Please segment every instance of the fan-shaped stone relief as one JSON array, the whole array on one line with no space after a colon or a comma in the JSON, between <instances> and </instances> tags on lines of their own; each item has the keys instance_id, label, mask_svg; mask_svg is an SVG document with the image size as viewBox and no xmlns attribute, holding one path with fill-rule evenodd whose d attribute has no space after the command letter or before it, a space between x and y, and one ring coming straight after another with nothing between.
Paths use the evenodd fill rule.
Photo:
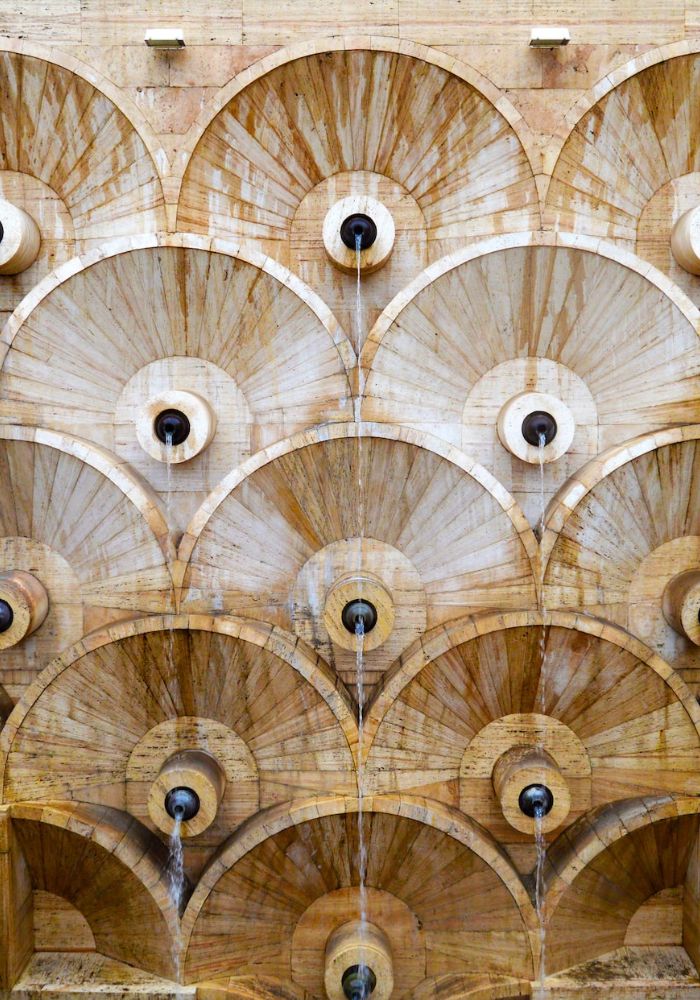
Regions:
<instances>
[{"instance_id":1,"label":"fan-shaped stone relief","mask_svg":"<svg viewBox=\"0 0 700 1000\"><path fill-rule=\"evenodd\" d=\"M0 681L15 700L43 667L65 647L106 622L172 608L173 592L168 563L170 545L167 526L153 494L109 454L87 443L54 432L15 427L0 427L0 546L3 574L0 597L14 620L0 634ZM37 598L6 578L19 572L37 583L47 605L42 619L33 631L29 619Z\"/></svg>"},{"instance_id":2,"label":"fan-shaped stone relief","mask_svg":"<svg viewBox=\"0 0 700 1000\"><path fill-rule=\"evenodd\" d=\"M700 164L698 158L698 128L695 112L700 82L700 55L691 52L645 65L646 60L636 60L614 76L603 97L581 116L573 127L554 166L546 200L545 223L561 229L595 235L623 242L672 278L696 303L700 301L700 289L694 264L689 265L686 254L693 251L686 234L676 233L686 250L672 244L672 235L682 217L696 209L700 201Z\"/></svg>"},{"instance_id":3,"label":"fan-shaped stone relief","mask_svg":"<svg viewBox=\"0 0 700 1000\"><path fill-rule=\"evenodd\" d=\"M315 51L290 61L271 60L271 69L237 88L198 140L184 174L178 210L179 228L253 241L316 287L349 330L354 327L354 280L334 269L321 234L324 217L345 199L373 198L391 214L396 233L393 251L382 271L364 281L361 339L378 312L427 262L481 236L539 226L539 207L532 169L519 138L503 114L473 86L445 67L439 53L416 46L397 51L387 38L386 43L348 50L331 41L328 51Z\"/></svg>"},{"instance_id":4,"label":"fan-shaped stone relief","mask_svg":"<svg viewBox=\"0 0 700 1000\"><path fill-rule=\"evenodd\" d=\"M568 53L519 52L518 75L539 67L537 93L498 87L455 57L484 55L457 23L445 52L418 46L410 29L422 0L392 6L401 38L362 36L337 36L274 51L249 41L261 16L247 0L224 14L238 40L162 53L140 47L144 11L117 10L108 24L93 2L49 26L60 34L78 17L82 27L70 48L105 71L11 38L0 47L4 115L0 144L0 564L0 992L10 1000L60 994L204 1000L584 1000L700 996L698 929L700 550L697 477L700 226L693 113L698 62L691 41L644 54L577 98L557 81L589 60L575 37ZM494 42L487 64L506 76L514 42ZM306 0L290 5L308 19Z\"/></svg>"},{"instance_id":5,"label":"fan-shaped stone relief","mask_svg":"<svg viewBox=\"0 0 700 1000\"><path fill-rule=\"evenodd\" d=\"M196 874L210 853L245 819L271 804L314 793L354 794L356 784L350 743L355 743L355 725L348 702L317 658L296 648L293 639L257 623L218 618L205 621L155 617L121 624L93 634L87 650L81 643L54 662L20 702L0 737L6 758L1 802L64 798L108 806L130 813L156 833L170 833L155 823L151 801L164 766L174 756L205 750L223 772L224 788L213 823L187 841L186 868ZM72 704L72 716L61 721L61 705Z\"/></svg>"},{"instance_id":6,"label":"fan-shaped stone relief","mask_svg":"<svg viewBox=\"0 0 700 1000\"><path fill-rule=\"evenodd\" d=\"M407 950L406 960L396 962L395 987L398 996L408 996L424 977L443 974L446 965L483 973L518 968L526 978L532 967L533 908L518 879L489 836L470 820L460 820L442 807L409 797L367 800L372 811L364 820L371 858L367 878L369 919L383 920L395 957ZM352 809L338 802L325 802L310 820L278 812L265 837L250 828L244 841L234 838L210 872L205 872L184 917L187 940L187 979L209 976L212 968L256 966L255 972L298 979L300 973L317 996L324 977L323 950L305 951L314 941L305 926L307 921L323 925L323 939L358 913L356 853L358 825ZM251 907L269 912L274 909L265 946L251 963ZM420 855L421 863L410 863ZM496 950L488 943L498 941Z\"/></svg>"},{"instance_id":7,"label":"fan-shaped stone relief","mask_svg":"<svg viewBox=\"0 0 700 1000\"><path fill-rule=\"evenodd\" d=\"M534 538L513 500L487 472L435 439L378 425L355 426L337 424L283 443L222 482L196 515L181 543L180 560L184 574L182 608L189 611L228 611L235 607L242 613L293 629L323 655L354 688L356 661L353 627L341 622L342 611L364 587L378 609L376 648L369 632L365 662L367 691L422 628L471 611L535 603ZM352 484L363 482L366 500L358 506Z\"/></svg>"},{"instance_id":8,"label":"fan-shaped stone relief","mask_svg":"<svg viewBox=\"0 0 700 1000\"><path fill-rule=\"evenodd\" d=\"M205 240L145 240L142 250L116 243L107 257L89 258L52 277L36 290L36 298L17 311L4 331L9 347L0 376L3 420L43 423L61 431L71 430L109 449L148 480L168 504L170 517L183 530L192 512L222 477L255 451L308 425L350 416L351 404L346 368L353 354L332 316L312 292L273 263L258 255L243 256L222 244L213 251L201 245ZM183 410L189 422L185 439L168 441L157 423L162 413Z\"/></svg>"},{"instance_id":9,"label":"fan-shaped stone relief","mask_svg":"<svg viewBox=\"0 0 700 1000\"><path fill-rule=\"evenodd\" d=\"M553 612L543 620L541 613L514 613L476 616L424 636L385 677L367 716L365 781L368 793L408 791L444 801L479 819L510 852L516 864L527 872L534 866L533 821L511 812L509 782L518 796L528 783L517 771L524 751L535 756L555 799L543 831L548 838L600 803L664 792L698 794L699 712L692 694L666 664L623 630L586 616ZM513 778L501 783L499 770L510 766ZM665 744L663 732L674 731L674 748Z\"/></svg>"},{"instance_id":10,"label":"fan-shaped stone relief","mask_svg":"<svg viewBox=\"0 0 700 1000\"><path fill-rule=\"evenodd\" d=\"M11 872L3 899L3 916L19 928L12 942L16 950L14 957L20 969L33 949L33 892L49 892L70 902L85 918L101 953L171 979L175 973L173 943L177 938L177 915L168 891L166 873L167 853L158 840L131 818L118 810L66 803L19 805L0 816L3 838L0 859L2 873L9 852Z\"/></svg>"},{"instance_id":11,"label":"fan-shaped stone relief","mask_svg":"<svg viewBox=\"0 0 700 1000\"><path fill-rule=\"evenodd\" d=\"M695 425L644 436L609 451L582 469L553 500L549 511L545 553L550 552L545 572L545 600L548 607L581 607L627 628L663 655L697 692L699 658L698 611L700 596L693 591L688 573L697 570L699 540L697 485L699 427Z\"/></svg>"},{"instance_id":12,"label":"fan-shaped stone relief","mask_svg":"<svg viewBox=\"0 0 700 1000\"><path fill-rule=\"evenodd\" d=\"M90 242L159 229L165 222L163 196L157 167L143 138L126 115L92 80L81 74L79 64L70 58L53 61L54 51L41 58L26 51L8 51L0 48L0 85L3 95L3 121L0 139L0 197L27 214L36 224L42 241L32 260L16 276L3 278L0 294L0 314L9 312L45 273L73 256L77 249L87 249ZM7 209L0 209L0 222L8 227ZM5 265L6 246L0 250L0 265Z\"/></svg>"},{"instance_id":13,"label":"fan-shaped stone relief","mask_svg":"<svg viewBox=\"0 0 700 1000\"><path fill-rule=\"evenodd\" d=\"M548 497L597 452L644 431L696 420L700 362L696 311L687 303L685 308L673 302L671 284L639 267L630 255L618 255L587 240L516 236L484 244L482 248L449 257L432 267L391 304L376 324L362 355L366 378L362 413L367 419L403 423L443 437L481 462L512 492L535 526L541 514L541 477L536 444L526 442L523 419L531 412L550 411L556 416L555 435L543 452L544 493Z\"/></svg>"},{"instance_id":14,"label":"fan-shaped stone relief","mask_svg":"<svg viewBox=\"0 0 700 1000\"><path fill-rule=\"evenodd\" d=\"M636 950L645 948L635 943L643 926L633 927L643 906L657 918L656 944L675 952L670 963L686 975L698 960L697 906L698 894L698 798L631 800L602 808L574 825L551 849L551 866L546 874L550 967L554 971L606 955L613 978L616 952L625 948L633 965ZM680 926L680 941L677 930L667 935L673 943L663 944L664 931L657 923L663 898ZM676 890L671 903L667 890ZM587 929L585 936L579 931L585 922Z\"/></svg>"}]
</instances>

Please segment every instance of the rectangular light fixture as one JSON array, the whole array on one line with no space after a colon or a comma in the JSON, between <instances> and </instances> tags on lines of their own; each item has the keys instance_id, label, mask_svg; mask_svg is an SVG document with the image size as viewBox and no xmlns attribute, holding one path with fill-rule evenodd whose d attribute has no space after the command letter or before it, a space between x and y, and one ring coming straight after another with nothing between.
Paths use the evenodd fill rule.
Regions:
<instances>
[{"instance_id":1,"label":"rectangular light fixture","mask_svg":"<svg viewBox=\"0 0 700 1000\"><path fill-rule=\"evenodd\" d=\"M568 28L560 27L556 27L538 26L531 29L531 35L529 45L534 48L553 48L567 45L570 41L570 33Z\"/></svg>"},{"instance_id":2,"label":"rectangular light fixture","mask_svg":"<svg viewBox=\"0 0 700 1000\"><path fill-rule=\"evenodd\" d=\"M181 29L173 28L154 28L146 30L144 38L145 44L150 47L164 49L177 49L185 47L184 33Z\"/></svg>"}]
</instances>

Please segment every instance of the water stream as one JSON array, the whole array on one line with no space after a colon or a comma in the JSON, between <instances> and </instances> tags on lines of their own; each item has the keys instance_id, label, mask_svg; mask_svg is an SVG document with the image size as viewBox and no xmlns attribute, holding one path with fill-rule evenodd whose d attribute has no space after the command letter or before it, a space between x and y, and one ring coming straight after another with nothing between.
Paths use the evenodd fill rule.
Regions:
<instances>
[{"instance_id":1,"label":"water stream","mask_svg":"<svg viewBox=\"0 0 700 1000\"><path fill-rule=\"evenodd\" d=\"M186 881L184 862L184 854L181 833L181 816L176 814L173 830L169 839L169 855L167 869L168 889L178 917L176 932L172 945L172 955L176 982L179 983L181 978L181 954L182 948L181 931L179 919L183 910ZM172 463L168 461L166 465L166 482L165 513L168 530L172 534ZM175 674L174 657L174 631L171 620L168 629L167 666L170 678ZM173 446L173 430L166 430L165 435L166 455Z\"/></svg>"},{"instance_id":2,"label":"water stream","mask_svg":"<svg viewBox=\"0 0 700 1000\"><path fill-rule=\"evenodd\" d=\"M546 854L546 842L543 826L544 815L538 812L535 816L535 837L536 859L534 878L535 900L536 913L539 927L539 966L537 970L537 983L534 987L532 996L534 1000L544 1000L545 995L544 986L546 971L546 924L544 875ZM539 681L539 700L538 711L541 716L547 715L546 681L546 651L547 629L545 621L544 568L540 559L539 601L542 620L539 643L540 676ZM540 497L540 514L537 532L541 546L544 535L546 508L544 473L544 452L546 445L545 433L540 432L538 436L538 450ZM538 730L537 748L545 751L545 730Z\"/></svg>"},{"instance_id":3,"label":"water stream","mask_svg":"<svg viewBox=\"0 0 700 1000\"><path fill-rule=\"evenodd\" d=\"M360 921L359 934L360 947L359 964L361 968L366 965L362 954L367 922L367 893L366 886L367 864L367 847L364 826L364 772L363 749L364 727L364 645L365 623L362 616L358 616L355 625L356 649L356 694L358 710L358 761L357 772L358 794L358 864ZM364 388L363 370L359 363L362 341L362 314L361 269L362 234L355 233L356 274L356 299L355 318L358 373L357 396L355 410L355 420L357 428L357 511L358 521L357 534L358 542L357 565L359 584L357 598L362 599L363 546L365 505L363 476L362 407Z\"/></svg>"},{"instance_id":4,"label":"water stream","mask_svg":"<svg viewBox=\"0 0 700 1000\"><path fill-rule=\"evenodd\" d=\"M181 975L181 933L179 919L183 909L186 881L184 865L184 855L181 834L181 817L176 814L174 825L169 841L169 857L167 870L168 886L169 892L178 916L177 930L172 946L172 953L176 982L180 983Z\"/></svg>"},{"instance_id":5,"label":"water stream","mask_svg":"<svg viewBox=\"0 0 700 1000\"><path fill-rule=\"evenodd\" d=\"M367 848L363 825L364 789L363 785L364 769L363 755L364 675L363 653L364 649L364 619L359 615L355 627L355 633L357 645L356 654L356 688L358 707L358 849L359 853L358 862L360 909L361 932L367 921L366 888L367 858Z\"/></svg>"}]
</instances>

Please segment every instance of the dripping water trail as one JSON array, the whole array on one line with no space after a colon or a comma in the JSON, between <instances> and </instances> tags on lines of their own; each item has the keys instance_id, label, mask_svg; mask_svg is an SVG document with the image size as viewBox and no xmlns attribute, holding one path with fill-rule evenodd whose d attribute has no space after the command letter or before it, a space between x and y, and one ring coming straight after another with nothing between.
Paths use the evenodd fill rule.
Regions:
<instances>
[{"instance_id":1,"label":"dripping water trail","mask_svg":"<svg viewBox=\"0 0 700 1000\"><path fill-rule=\"evenodd\" d=\"M537 975L539 986L533 997L544 996L544 984L546 972L546 916L544 902L544 876L546 853L546 843L543 829L544 811L537 811L535 815L535 842L536 854L535 877L535 905L539 928L539 938L540 948ZM540 677L539 682L539 713L542 717L547 715L546 670L546 649L547 631L545 619L544 569L541 557L539 563L539 601L542 620L539 642ZM544 432L539 432L538 438L539 483L540 489L540 514L538 528L540 551L544 534L546 510L544 472L544 450L546 446L546 438ZM537 749L545 751L545 729L538 728Z\"/></svg>"}]
</instances>

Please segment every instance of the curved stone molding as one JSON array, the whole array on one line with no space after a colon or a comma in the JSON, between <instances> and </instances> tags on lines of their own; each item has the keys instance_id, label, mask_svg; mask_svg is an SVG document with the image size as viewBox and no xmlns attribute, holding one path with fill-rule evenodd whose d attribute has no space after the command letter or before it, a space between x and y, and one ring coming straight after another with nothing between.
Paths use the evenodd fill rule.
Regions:
<instances>
[{"instance_id":1,"label":"curved stone molding","mask_svg":"<svg viewBox=\"0 0 700 1000\"><path fill-rule=\"evenodd\" d=\"M700 754L700 709L687 686L659 657L624 630L588 616L552 611L543 619L538 611L469 617L430 632L412 647L385 677L365 718L366 788L368 795L388 791L430 794L475 816L501 843L533 846L531 820L525 833L516 832L504 818L493 783L498 757L515 746L544 747L559 769L570 793L572 820L601 803L638 794L698 792L700 785L696 776ZM666 747L662 734L671 724L679 743Z\"/></svg>"},{"instance_id":2,"label":"curved stone molding","mask_svg":"<svg viewBox=\"0 0 700 1000\"><path fill-rule=\"evenodd\" d=\"M289 932L310 904L328 892L358 884L354 849L357 800L328 798L270 810L237 833L201 877L183 918L183 933L186 943L186 981L204 978L216 967L230 975L249 975L250 937L254 914L270 895L287 901L269 927L269 941L259 973L290 979ZM428 960L439 968L442 959L431 947L445 921L461 935L460 962L464 969L502 973L504 964L528 977L532 972L531 947L536 944L534 909L516 873L488 835L474 822L439 804L411 796L370 798L365 801L367 835L387 845L368 870L367 885L399 896L424 925ZM503 950L486 958L481 937L497 927ZM270 845L274 845L273 855L296 858L294 865L269 867ZM225 904L229 921L215 921L214 912ZM399 851L402 863L394 865L387 852ZM348 918L342 912L335 917L339 926ZM413 868L412 857L417 850L421 859ZM462 905L467 892L471 906Z\"/></svg>"},{"instance_id":3,"label":"curved stone molding","mask_svg":"<svg viewBox=\"0 0 700 1000\"><path fill-rule=\"evenodd\" d=\"M543 550L546 606L583 608L631 629L673 665L696 689L697 649L694 641L668 623L664 610L664 590L677 575L697 568L700 549L700 518L696 487L700 457L700 425L692 425L641 436L606 452L582 468L556 495L549 508Z\"/></svg>"},{"instance_id":4,"label":"curved stone molding","mask_svg":"<svg viewBox=\"0 0 700 1000\"><path fill-rule=\"evenodd\" d=\"M355 685L355 654L334 644L322 621L327 591L348 574L366 571L360 560L375 539L388 561L389 549L397 549L415 570L425 594L427 622L430 627L466 611L513 607L535 599L533 561L536 557L534 538L515 502L486 471L443 442L422 433L375 424L355 425L335 424L297 436L260 454L223 480L192 521L180 545L180 572L183 576L183 611L233 610L291 628L289 594L294 594L296 613L315 622L308 638L319 651L331 640L332 661L349 684ZM344 539L349 543L330 565L335 575L324 580L310 574L305 601L295 584L302 569L316 553ZM366 652L369 686L390 664L400 650L388 642ZM400 580L388 581L379 560L368 569L388 587L400 589ZM357 483L363 482L364 503L357 504ZM323 584L322 592L315 591L314 582ZM274 538L274 559L269 556Z\"/></svg>"},{"instance_id":5,"label":"curved stone molding","mask_svg":"<svg viewBox=\"0 0 700 1000\"><path fill-rule=\"evenodd\" d=\"M665 889L684 885L683 943L694 961L698 961L697 909L699 877L698 838L700 800L695 797L631 799L602 808L579 821L551 849L546 875L547 953L549 973L607 954L624 945L630 923L641 905ZM595 933L583 937L573 929L588 918L595 910Z\"/></svg>"},{"instance_id":6,"label":"curved stone molding","mask_svg":"<svg viewBox=\"0 0 700 1000\"><path fill-rule=\"evenodd\" d=\"M167 875L167 850L157 839L133 819L115 809L75 803L54 802L49 805L42 803L17 803L10 808L11 825L23 857L31 887L63 897L83 914L94 936L97 950L107 956L142 968L169 979L176 979L178 917L169 894Z\"/></svg>"},{"instance_id":7,"label":"curved stone molding","mask_svg":"<svg viewBox=\"0 0 700 1000\"><path fill-rule=\"evenodd\" d=\"M164 762L177 751L203 749L230 760L232 752L240 758L233 773L247 780L227 782L215 821L188 846L187 868L196 873L215 846L261 806L317 791L332 794L352 794L356 788L351 746L356 740L356 725L345 697L327 668L283 632L257 622L201 616L153 616L146 619L121 623L93 633L52 663L26 693L0 735L0 749L6 757L2 790L3 801L71 798L130 809L143 824L154 830L149 804L151 786ZM59 729L57 720L67 699L82 711L86 720L77 732L66 717ZM23 748L37 739L43 752L26 754ZM232 737L248 746L245 757L232 743ZM102 693L106 678L110 678L110 698L105 700Z\"/></svg>"},{"instance_id":8,"label":"curved stone molding","mask_svg":"<svg viewBox=\"0 0 700 1000\"><path fill-rule=\"evenodd\" d=\"M14 313L2 335L9 348L0 376L5 420L37 423L82 435L116 452L163 495L178 494L170 512L182 530L196 507L223 476L253 452L308 425L347 418L352 413L347 369L354 363L353 351L331 314L314 293L278 264L254 252L246 254L230 244L188 236L143 236L138 243L117 240L65 266L43 281ZM200 429L193 409L191 442L209 445L198 455L187 442L174 451L184 462L170 471L162 460L165 447L152 435L150 402L184 391L199 395L217 420ZM133 310L134 289L149 297L149 309Z\"/></svg>"},{"instance_id":9,"label":"curved stone molding","mask_svg":"<svg viewBox=\"0 0 700 1000\"><path fill-rule=\"evenodd\" d=\"M4 618L0 632L0 650L5 650L19 643L39 628L45 619L48 612L48 598L45 587L34 575L21 570L14 570L7 572L0 572L0 599L4 613Z\"/></svg>"},{"instance_id":10,"label":"curved stone molding","mask_svg":"<svg viewBox=\"0 0 700 1000\"><path fill-rule=\"evenodd\" d=\"M501 237L453 254L431 266L394 299L374 325L361 356L366 379L361 415L366 419L406 424L445 438L488 468L513 493L534 526L541 518L541 486L537 449L526 443L518 426L508 428L523 444L499 438L499 423L509 402L525 393L548 394L561 409L561 432L545 450L544 482L544 494L548 499L571 474L605 448L646 430L697 420L700 379L699 312L669 280L632 255L584 237L535 233Z\"/></svg>"},{"instance_id":11,"label":"curved stone molding","mask_svg":"<svg viewBox=\"0 0 700 1000\"><path fill-rule=\"evenodd\" d=\"M139 478L109 453L82 440L48 430L17 427L0 427L0 550L3 568L39 575L48 596L49 611L44 626L21 643L2 652L0 679L16 698L47 662L83 633L108 621L134 614L156 612L171 607L174 596L168 564L171 553L169 533L155 497Z\"/></svg>"}]
</instances>

